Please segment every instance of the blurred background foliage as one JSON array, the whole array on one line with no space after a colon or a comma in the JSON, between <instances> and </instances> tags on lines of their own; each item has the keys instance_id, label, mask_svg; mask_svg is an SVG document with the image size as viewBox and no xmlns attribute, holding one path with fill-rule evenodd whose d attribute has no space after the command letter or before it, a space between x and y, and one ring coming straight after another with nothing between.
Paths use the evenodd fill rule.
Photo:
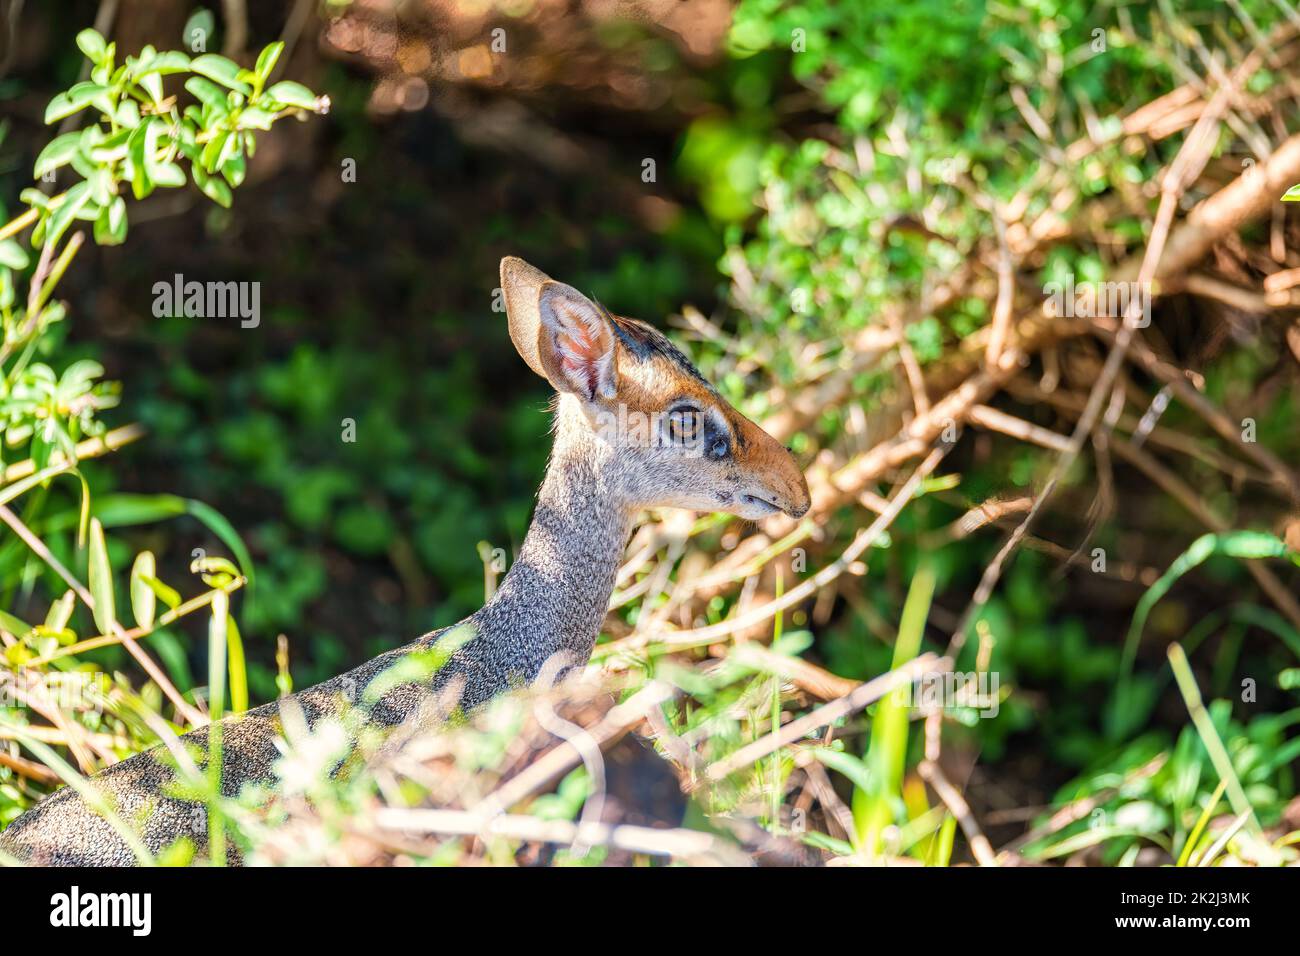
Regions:
<instances>
[{"instance_id":1,"label":"blurred background foliage","mask_svg":"<svg viewBox=\"0 0 1300 956\"><path fill-rule=\"evenodd\" d=\"M1148 186L1178 150L1184 125L1132 149L1119 118L1205 74L1207 47L1237 55L1288 19L1287 6L1267 0L1158 2L915 0L905 3L762 0L629 3L619 16L596 4L504 3L250 3L246 47L286 37L285 73L330 96L330 119L270 131L231 210L186 194L142 201L121 247L88 249L61 288L73 316L41 341L42 359L58 367L91 358L127 390L104 422L142 422L149 437L83 469L94 495L171 492L215 505L248 544L258 576L237 602L254 701L277 694L276 636L287 636L294 684L301 688L475 609L484 597L480 541L511 554L522 538L547 452L547 390L518 360L492 302L500 256L520 255L625 314L672 326L728 398L757 420L787 415L789 440L804 461L846 460L896 431L912 412L896 349L860 364L861 335L903 312L903 334L927 380L963 366L996 296L972 262L990 248L994 205L1018 211L1005 236L1032 293L1049 281L1102 279L1144 243L1152 208ZM1082 459L978 620L1006 693L997 716L959 729L980 814L1008 814L1005 834L1024 829L1010 811L1101 792L1131 808L1104 861L1117 863L1153 833L1185 833L1214 786L1159 647L1230 603L1265 603L1240 563L1215 557L1153 614L1120 739L1107 734L1100 713L1111 702L1125 632L1139 596L1203 528L1137 469L1115 465L1112 511L1089 521L1100 475ZM961 481L934 480L828 603L792 616L809 658L842 678L866 679L888 668L907 587L924 561L937 584L926 645L941 649L999 543L996 535L943 536L974 504L1032 494L1049 472L1054 453L985 431L965 437L943 466ZM1260 442L1289 464L1300 460L1295 364L1282 337L1240 323L1185 295L1161 303L1162 343L1204 374L1204 393L1239 418L1255 418ZM1297 663L1286 643L1240 620L1224 620L1195 659L1206 695L1238 700L1241 674L1259 675L1259 701L1214 709L1266 825L1279 823L1293 794L1295 695L1273 678ZM13 200L50 134L40 117L52 93L75 82L82 63L72 37L104 8L79 1L23 5L1 75L0 198ZM262 323L153 317L151 287L174 276L261 282ZM111 32L120 46L178 46L196 21L223 45L227 21L184 0L122 1ZM109 531L115 564L146 547L160 556L160 578L182 579L193 549L225 550L205 524L184 520ZM1278 527L1286 509L1248 494L1211 465L1186 460L1184 477L1235 526ZM0 546L0 606L40 618L57 586L8 538ZM1254 120L1226 131L1192 201L1237 176L1257 143ZM205 643L179 628L152 639L174 682L187 691L206 670ZM841 398L805 415L792 396L830 370L850 378ZM861 522L862 508L849 504L826 527L815 553L833 556ZM1065 433L1058 408L1011 394L1007 409ZM1268 98L1286 77L1280 64L1250 76L1249 93ZM1085 560L1094 546L1135 572L1094 575ZM1171 758L1120 795L1114 784L1161 753ZM1175 403L1160 424L1192 433L1200 420ZM724 553L731 527L702 534L705 553ZM118 647L91 656L110 671L130 664ZM1272 136L1293 127L1294 107L1277 111ZM75 526L52 535L71 561ZM706 611L716 621L733 605L717 596ZM1084 203L1099 196L1105 216L1084 217ZM1086 361L1064 377L1087 381Z\"/></svg>"}]
</instances>

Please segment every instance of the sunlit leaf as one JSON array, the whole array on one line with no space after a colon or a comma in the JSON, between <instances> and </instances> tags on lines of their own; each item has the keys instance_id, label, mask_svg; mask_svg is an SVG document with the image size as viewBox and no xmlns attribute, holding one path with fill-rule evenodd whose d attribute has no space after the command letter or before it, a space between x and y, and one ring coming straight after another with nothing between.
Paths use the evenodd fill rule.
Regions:
<instances>
[{"instance_id":1,"label":"sunlit leaf","mask_svg":"<svg viewBox=\"0 0 1300 956\"><path fill-rule=\"evenodd\" d=\"M266 92L267 97L274 101L285 105L314 111L319 108L319 98L303 85L292 81L281 81L270 87Z\"/></svg>"},{"instance_id":2,"label":"sunlit leaf","mask_svg":"<svg viewBox=\"0 0 1300 956\"><path fill-rule=\"evenodd\" d=\"M93 62L97 63L102 60L107 49L107 45L103 36L96 30L88 27L77 34L76 43L79 49Z\"/></svg>"},{"instance_id":3,"label":"sunlit leaf","mask_svg":"<svg viewBox=\"0 0 1300 956\"><path fill-rule=\"evenodd\" d=\"M269 77L280 57L285 47L284 41L277 41L266 46L258 56L254 69L255 74L264 81Z\"/></svg>"},{"instance_id":4,"label":"sunlit leaf","mask_svg":"<svg viewBox=\"0 0 1300 956\"><path fill-rule=\"evenodd\" d=\"M204 54L192 60L190 66L192 71L217 82L226 87L246 95L251 93L251 86L239 79L240 67L226 57L214 54Z\"/></svg>"},{"instance_id":5,"label":"sunlit leaf","mask_svg":"<svg viewBox=\"0 0 1300 956\"><path fill-rule=\"evenodd\" d=\"M156 574L156 562L152 551L145 550L138 554L132 566L130 578L130 597L133 616L138 626L147 629L152 627L154 622L157 595L146 579L154 579Z\"/></svg>"},{"instance_id":6,"label":"sunlit leaf","mask_svg":"<svg viewBox=\"0 0 1300 956\"><path fill-rule=\"evenodd\" d=\"M90 593L95 603L93 614L96 625L103 634L113 634L116 617L112 572L102 525L98 520L92 518L88 545L89 553L89 576L88 580Z\"/></svg>"}]
</instances>

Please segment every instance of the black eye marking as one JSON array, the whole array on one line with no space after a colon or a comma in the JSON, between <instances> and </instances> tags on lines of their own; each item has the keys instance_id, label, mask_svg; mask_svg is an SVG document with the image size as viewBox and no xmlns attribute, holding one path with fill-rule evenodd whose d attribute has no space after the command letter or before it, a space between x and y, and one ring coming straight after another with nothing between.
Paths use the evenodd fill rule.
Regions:
<instances>
[{"instance_id":1,"label":"black eye marking","mask_svg":"<svg viewBox=\"0 0 1300 956\"><path fill-rule=\"evenodd\" d=\"M729 458L732 453L732 436L725 426L717 421L716 417L705 418L701 447L704 454L712 460L723 460Z\"/></svg>"},{"instance_id":2,"label":"black eye marking","mask_svg":"<svg viewBox=\"0 0 1300 956\"><path fill-rule=\"evenodd\" d=\"M664 428L670 443L715 460L721 460L731 457L733 438L726 426L718 422L716 416L711 416L687 400L671 406L666 414Z\"/></svg>"}]
</instances>

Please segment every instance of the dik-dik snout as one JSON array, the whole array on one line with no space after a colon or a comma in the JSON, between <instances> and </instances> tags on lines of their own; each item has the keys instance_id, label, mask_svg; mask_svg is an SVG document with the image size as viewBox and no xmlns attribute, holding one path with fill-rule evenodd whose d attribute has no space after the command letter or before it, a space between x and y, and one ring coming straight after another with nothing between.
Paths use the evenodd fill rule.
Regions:
<instances>
[{"instance_id":1,"label":"dik-dik snout","mask_svg":"<svg viewBox=\"0 0 1300 956\"><path fill-rule=\"evenodd\" d=\"M797 519L807 512L811 500L803 473L783 446L731 406L667 338L645 322L613 315L572 287L553 280L521 259L506 257L500 264L511 338L526 363L560 392L560 417L581 415L590 430L593 451L630 508L670 506L702 511L723 511L756 521L781 511Z\"/></svg>"}]
</instances>

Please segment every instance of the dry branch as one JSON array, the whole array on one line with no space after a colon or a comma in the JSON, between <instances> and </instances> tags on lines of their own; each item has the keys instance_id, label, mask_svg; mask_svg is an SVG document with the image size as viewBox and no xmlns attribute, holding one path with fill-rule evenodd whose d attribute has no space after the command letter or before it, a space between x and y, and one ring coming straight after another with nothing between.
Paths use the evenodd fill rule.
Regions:
<instances>
[{"instance_id":1,"label":"dry branch","mask_svg":"<svg viewBox=\"0 0 1300 956\"><path fill-rule=\"evenodd\" d=\"M854 689L850 694L822 706L782 726L779 731L765 735L709 766L705 773L709 780L719 781L767 756L780 748L789 746L809 734L867 706L899 686L911 683L928 673L946 671L951 662L932 653L927 653Z\"/></svg>"}]
</instances>

